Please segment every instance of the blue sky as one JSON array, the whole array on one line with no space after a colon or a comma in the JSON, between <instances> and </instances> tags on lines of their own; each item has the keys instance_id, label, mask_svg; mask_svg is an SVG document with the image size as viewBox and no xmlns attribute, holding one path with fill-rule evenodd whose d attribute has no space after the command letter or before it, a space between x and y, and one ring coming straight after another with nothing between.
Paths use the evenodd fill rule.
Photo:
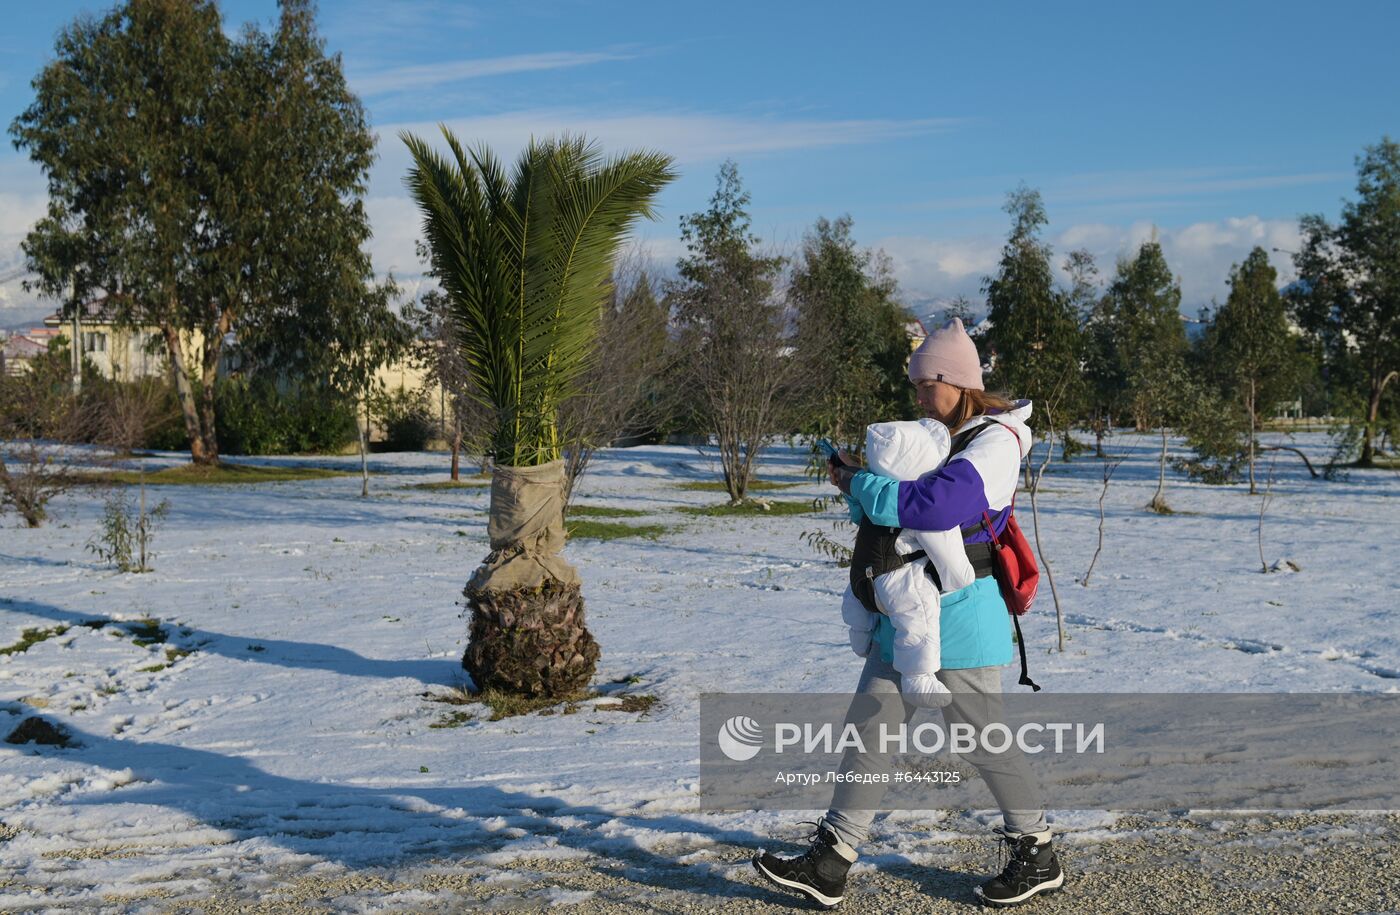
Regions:
<instances>
[{"instance_id":1,"label":"blue sky","mask_svg":"<svg viewBox=\"0 0 1400 915\"><path fill-rule=\"evenodd\" d=\"M400 181L407 165L397 130L432 131L439 120L509 156L533 134L580 130L615 149L655 146L677 157L683 175L661 198L661 220L642 229L648 252L662 264L679 253L677 219L706 205L720 160L734 158L751 194L755 230L779 247L793 248L816 217L851 213L859 241L888 251L907 300L926 312L956 293L973 296L995 262L1007 221L1000 207L1006 191L1023 181L1044 193L1056 253L1087 246L1110 273L1114 260L1156 233L1184 286L1186 312L1225 295L1228 269L1254 246L1292 248L1301 212L1335 214L1354 186L1354 158L1365 145L1400 131L1399 5L1392 3L998 3L635 3L571 0L478 4L422 0L323 2L320 29L370 111L381 144L369 191L375 263L414 286L422 269L412 254L418 219ZM0 117L7 125L30 100L29 81L51 54L56 31L78 14L103 12L103 3L49 0L10 5L0 43ZM0 274L19 264L18 240L44 207L40 173L7 143L0 153ZM274 21L276 0L229 0L222 5L230 32L246 20ZM0 289L0 325L33 314L39 306L13 282ZM1286 280L1288 257L1273 255Z\"/></svg>"}]
</instances>

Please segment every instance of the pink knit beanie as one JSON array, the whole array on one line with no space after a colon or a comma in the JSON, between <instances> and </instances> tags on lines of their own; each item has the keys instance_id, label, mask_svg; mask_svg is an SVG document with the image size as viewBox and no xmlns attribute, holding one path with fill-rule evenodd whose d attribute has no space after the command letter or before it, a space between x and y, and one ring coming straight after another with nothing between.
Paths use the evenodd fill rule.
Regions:
<instances>
[{"instance_id":1,"label":"pink knit beanie","mask_svg":"<svg viewBox=\"0 0 1400 915\"><path fill-rule=\"evenodd\" d=\"M965 330L961 318L953 317L948 323L929 334L912 354L907 375L914 384L922 380L936 380L964 388L984 390L981 365L975 344Z\"/></svg>"}]
</instances>

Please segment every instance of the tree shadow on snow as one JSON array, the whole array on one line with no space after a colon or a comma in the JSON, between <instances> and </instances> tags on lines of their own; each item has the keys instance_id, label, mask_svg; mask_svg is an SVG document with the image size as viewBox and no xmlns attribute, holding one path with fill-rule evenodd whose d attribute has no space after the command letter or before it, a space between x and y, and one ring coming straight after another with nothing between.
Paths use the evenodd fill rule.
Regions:
<instances>
[{"instance_id":1,"label":"tree shadow on snow","mask_svg":"<svg viewBox=\"0 0 1400 915\"><path fill-rule=\"evenodd\" d=\"M682 888L721 896L762 900L791 897L755 884L735 881L649 848L633 834L640 829L756 847L761 838L748 831L721 828L681 815L643 816L490 786L424 787L405 785L366 787L319 782L311 772L307 781L268 773L244 758L169 744L117 739L75 729L63 723L76 745L68 748L25 746L23 750L52 760L84 763L110 770L130 769L137 780L106 794L86 793L55 801L81 820L80 809L111 803L153 805L177 811L210 827L227 831L237 841L267 839L286 852L337 862L351 869L407 866L433 858L464 858L462 866L481 866L474 858L500 852L529 859L532 839L546 838L550 848L564 847L598 856L597 872L616 875L606 862L623 862L625 878L661 888ZM0 722L8 731L19 720L13 711L0 710Z\"/></svg>"},{"instance_id":2,"label":"tree shadow on snow","mask_svg":"<svg viewBox=\"0 0 1400 915\"><path fill-rule=\"evenodd\" d=\"M461 682L461 667L457 659L383 659L367 658L353 651L333 645L256 637L241 637L157 620L165 635L164 644L245 662L293 668L329 671L346 676L391 679L405 677L418 680L425 685L453 686ZM14 600L0 605L0 609L41 617L71 626L127 625L137 621L112 619L99 614L86 614L28 600Z\"/></svg>"}]
</instances>

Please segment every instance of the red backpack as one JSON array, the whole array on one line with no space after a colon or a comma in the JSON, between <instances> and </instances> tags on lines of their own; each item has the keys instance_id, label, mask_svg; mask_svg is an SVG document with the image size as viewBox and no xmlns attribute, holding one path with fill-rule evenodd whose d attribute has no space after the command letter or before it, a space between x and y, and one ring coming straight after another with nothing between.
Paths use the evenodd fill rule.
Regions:
<instances>
[{"instance_id":1,"label":"red backpack","mask_svg":"<svg viewBox=\"0 0 1400 915\"><path fill-rule=\"evenodd\" d=\"M999 535L995 532L989 512L984 511L982 525L991 541L993 574L998 583L1000 592L1012 616L1020 658L1021 674L1018 682L1038 692L1041 688L1028 676L1025 642L1018 618L1029 610L1037 594L1040 574L1033 550L1015 518L1013 493L1012 503L1007 512L1004 530ZM1015 437L1014 430L992 419Z\"/></svg>"},{"instance_id":2,"label":"red backpack","mask_svg":"<svg viewBox=\"0 0 1400 915\"><path fill-rule=\"evenodd\" d=\"M1027 613L1036 598L1040 574L1033 550L1014 516L1014 497L1007 515L1005 529L999 534L995 533L989 513L983 511L983 526L988 533L992 544L993 571L1003 597L1011 614L1018 617Z\"/></svg>"}]
</instances>

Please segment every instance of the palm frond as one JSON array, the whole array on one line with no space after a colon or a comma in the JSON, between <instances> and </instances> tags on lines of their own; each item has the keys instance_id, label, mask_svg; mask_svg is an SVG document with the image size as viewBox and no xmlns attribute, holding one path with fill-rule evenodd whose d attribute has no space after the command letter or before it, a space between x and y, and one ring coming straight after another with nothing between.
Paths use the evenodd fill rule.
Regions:
<instances>
[{"instance_id":1,"label":"palm frond","mask_svg":"<svg viewBox=\"0 0 1400 915\"><path fill-rule=\"evenodd\" d=\"M675 175L670 157L650 151L604 159L598 147L579 135L530 142L517 159L510 175L484 144L467 152L445 126L442 130L454 161L441 157L415 136L401 134L415 162L405 182L420 208L434 271L453 305L462 352L482 398L496 413L495 453L499 463L522 465L542 463L559 457L556 418L559 404L571 395L594 353L599 318L614 257L624 236L639 217L653 217L653 198Z\"/></svg>"}]
</instances>

